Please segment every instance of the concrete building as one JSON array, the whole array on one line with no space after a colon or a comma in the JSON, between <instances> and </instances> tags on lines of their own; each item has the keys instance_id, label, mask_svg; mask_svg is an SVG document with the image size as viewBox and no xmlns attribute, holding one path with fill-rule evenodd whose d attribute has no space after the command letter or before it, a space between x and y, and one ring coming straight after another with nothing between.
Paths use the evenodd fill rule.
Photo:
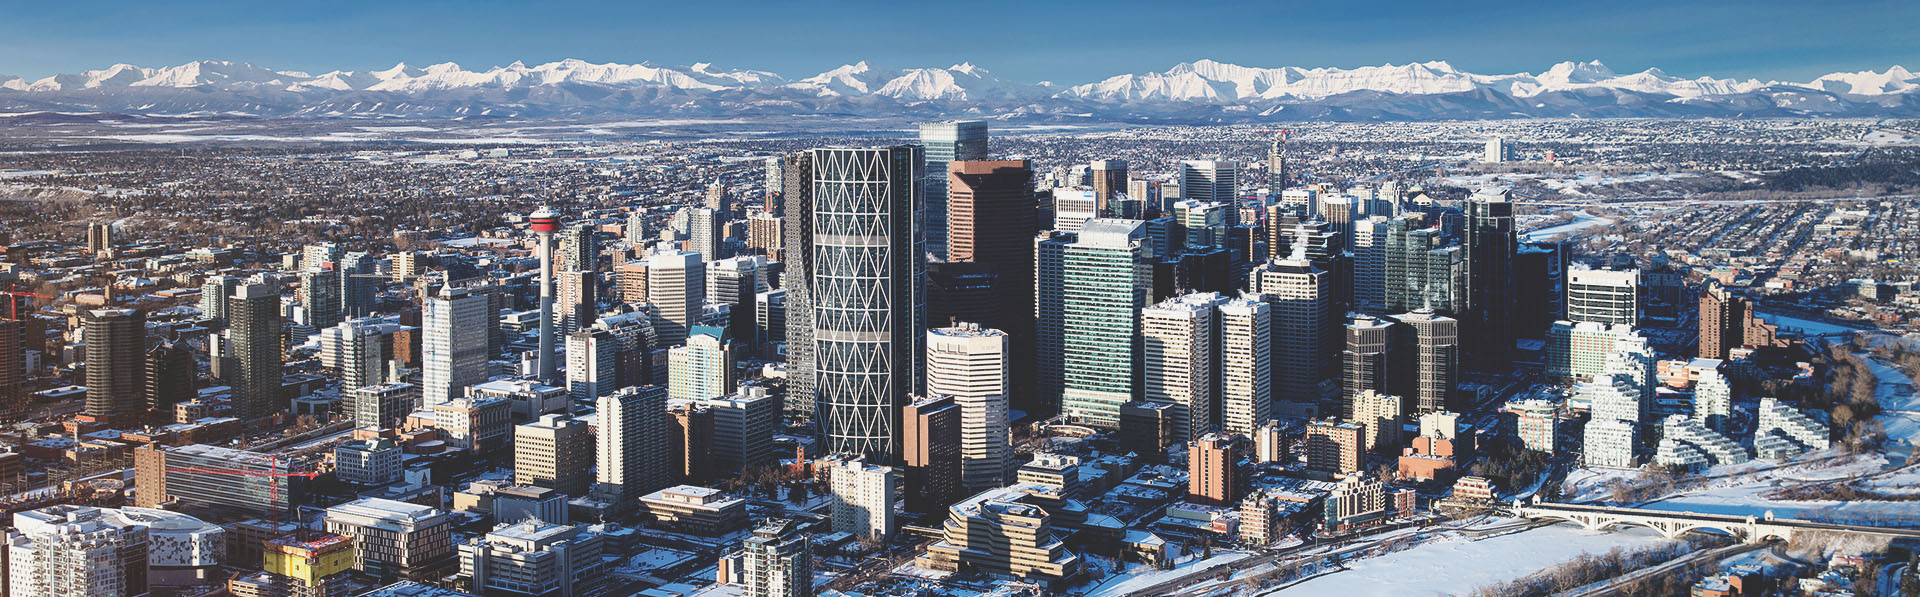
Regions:
<instances>
[{"instance_id":1,"label":"concrete building","mask_svg":"<svg viewBox=\"0 0 1920 597\"><path fill-rule=\"evenodd\" d=\"M1830 446L1830 431L1826 425L1814 420L1796 408L1782 403L1773 397L1763 397L1760 401L1754 441L1755 450L1762 457L1776 459L1791 458L1807 451L1825 450Z\"/></svg>"},{"instance_id":2,"label":"concrete building","mask_svg":"<svg viewBox=\"0 0 1920 597\"><path fill-rule=\"evenodd\" d=\"M1365 465L1365 447L1362 427L1353 423L1329 419L1313 420L1307 425L1305 445L1307 469L1314 471L1335 474L1345 474L1361 471Z\"/></svg>"},{"instance_id":3,"label":"concrete building","mask_svg":"<svg viewBox=\"0 0 1920 597\"><path fill-rule=\"evenodd\" d=\"M745 597L811 597L813 593L813 572L810 535L802 530L800 521L786 518L774 518L761 523L743 543L743 583Z\"/></svg>"},{"instance_id":4,"label":"concrete building","mask_svg":"<svg viewBox=\"0 0 1920 597\"><path fill-rule=\"evenodd\" d=\"M1728 427L1732 413L1732 389L1726 377L1719 372L1718 368L1702 371L1694 385L1693 417L1707 428L1723 432Z\"/></svg>"},{"instance_id":5,"label":"concrete building","mask_svg":"<svg viewBox=\"0 0 1920 597\"><path fill-rule=\"evenodd\" d=\"M776 463L774 436L781 426L781 397L769 392L763 386L743 385L738 392L703 402L711 414L713 423L712 444L713 465L717 472L724 474L738 473L758 466Z\"/></svg>"},{"instance_id":6,"label":"concrete building","mask_svg":"<svg viewBox=\"0 0 1920 597\"><path fill-rule=\"evenodd\" d=\"M1587 402L1591 421L1619 420L1637 424L1644 419L1647 406L1640 399L1640 388L1624 377L1609 374L1596 374L1592 381L1579 384L1575 387L1576 400Z\"/></svg>"},{"instance_id":7,"label":"concrete building","mask_svg":"<svg viewBox=\"0 0 1920 597\"><path fill-rule=\"evenodd\" d=\"M407 415L415 411L419 400L419 387L399 381L346 389L343 393L342 409L359 427L398 428Z\"/></svg>"},{"instance_id":8,"label":"concrete building","mask_svg":"<svg viewBox=\"0 0 1920 597\"><path fill-rule=\"evenodd\" d=\"M1606 325L1638 325L1639 270L1618 271L1609 270L1583 269L1569 268L1565 294L1567 319L1576 323L1591 322Z\"/></svg>"},{"instance_id":9,"label":"concrete building","mask_svg":"<svg viewBox=\"0 0 1920 597\"><path fill-rule=\"evenodd\" d=\"M256 277L235 288L228 302L228 326L220 358L223 372L230 387L234 416L245 421L251 421L283 411L288 403L282 389L283 357L281 333L280 298L277 287Z\"/></svg>"},{"instance_id":10,"label":"concrete building","mask_svg":"<svg viewBox=\"0 0 1920 597\"><path fill-rule=\"evenodd\" d=\"M371 486L388 484L401 480L403 473L401 462L402 452L399 445L388 439L380 438L346 440L334 448L336 478L343 482Z\"/></svg>"},{"instance_id":11,"label":"concrete building","mask_svg":"<svg viewBox=\"0 0 1920 597\"><path fill-rule=\"evenodd\" d=\"M930 397L951 397L959 410L958 431L962 489L968 493L1005 485L1013 467L1010 439L1010 342L1006 332L963 322L955 326L929 330L927 340L927 384Z\"/></svg>"},{"instance_id":12,"label":"concrete building","mask_svg":"<svg viewBox=\"0 0 1920 597\"><path fill-rule=\"evenodd\" d=\"M1528 399L1508 403L1504 411L1510 415L1509 419L1512 430L1525 449L1539 452L1552 453L1555 449L1558 426L1559 405L1542 399Z\"/></svg>"},{"instance_id":13,"label":"concrete building","mask_svg":"<svg viewBox=\"0 0 1920 597\"><path fill-rule=\"evenodd\" d=\"M1362 444L1365 450L1398 453L1404 444L1403 435L1405 404L1401 397L1372 390L1366 390L1352 396L1351 401L1353 416L1348 419L1362 427Z\"/></svg>"},{"instance_id":14,"label":"concrete building","mask_svg":"<svg viewBox=\"0 0 1920 597\"><path fill-rule=\"evenodd\" d=\"M1545 369L1547 376L1561 378L1586 378L1605 370L1607 356L1615 351L1617 342L1639 336L1632 326L1622 324L1608 325L1591 322L1576 323L1568 321L1558 321L1548 330Z\"/></svg>"},{"instance_id":15,"label":"concrete building","mask_svg":"<svg viewBox=\"0 0 1920 597\"><path fill-rule=\"evenodd\" d=\"M216 584L225 545L224 530L183 514L145 508L101 508L73 505L57 505L14 513L5 540L7 594L19 597L43 597L145 595L153 588Z\"/></svg>"},{"instance_id":16,"label":"concrete building","mask_svg":"<svg viewBox=\"0 0 1920 597\"><path fill-rule=\"evenodd\" d=\"M1189 443L1189 487L1186 499L1191 502L1219 506L1229 505L1238 502L1244 483L1240 469L1241 454L1233 437L1217 433L1209 433Z\"/></svg>"},{"instance_id":17,"label":"concrete building","mask_svg":"<svg viewBox=\"0 0 1920 597\"><path fill-rule=\"evenodd\" d=\"M328 508L323 520L326 532L350 538L354 546L354 569L374 578L385 580L403 579L420 581L434 579L452 570L456 559L450 535L451 518L438 508L379 498L363 498Z\"/></svg>"},{"instance_id":18,"label":"concrete building","mask_svg":"<svg viewBox=\"0 0 1920 597\"><path fill-rule=\"evenodd\" d=\"M701 325L695 325L686 337L686 344L669 350L669 396L676 400L707 400L724 396L733 390L736 382L735 375L736 359L730 334L726 328Z\"/></svg>"},{"instance_id":19,"label":"concrete building","mask_svg":"<svg viewBox=\"0 0 1920 597\"><path fill-rule=\"evenodd\" d=\"M422 349L423 371L421 385L422 404L439 404L464 395L466 388L487 380L487 321L490 317L487 296L473 293L464 288L445 286L437 296L427 298L422 311L423 342Z\"/></svg>"},{"instance_id":20,"label":"concrete building","mask_svg":"<svg viewBox=\"0 0 1920 597\"><path fill-rule=\"evenodd\" d=\"M832 502L830 511L833 529L837 532L847 532L857 537L883 540L891 536L895 528L893 506L896 500L895 489L895 473L893 468L867 464L864 458L856 456L826 459Z\"/></svg>"},{"instance_id":21,"label":"concrete building","mask_svg":"<svg viewBox=\"0 0 1920 597\"><path fill-rule=\"evenodd\" d=\"M1033 295L1034 331L1033 347L1035 399L1036 414L1052 414L1060 412L1064 387L1065 298L1064 269L1066 249L1077 242L1077 233L1051 230L1037 234L1033 239L1034 255L1034 291Z\"/></svg>"},{"instance_id":22,"label":"concrete building","mask_svg":"<svg viewBox=\"0 0 1920 597\"><path fill-rule=\"evenodd\" d=\"M1272 309L1262 296L1256 295L1226 300L1217 306L1220 367L1220 429L1227 434L1251 435L1261 426L1273 418Z\"/></svg>"},{"instance_id":23,"label":"concrete building","mask_svg":"<svg viewBox=\"0 0 1920 597\"><path fill-rule=\"evenodd\" d=\"M305 479L291 475L293 462L273 455L205 444L192 444L178 447L146 448L136 455L136 486L142 489L136 493L135 505L143 507L156 507L170 502L178 509L211 508L229 508L261 515L285 510L288 503L303 501L306 492ZM208 471L235 471L255 474L214 473Z\"/></svg>"},{"instance_id":24,"label":"concrete building","mask_svg":"<svg viewBox=\"0 0 1920 597\"><path fill-rule=\"evenodd\" d=\"M1625 469L1636 467L1635 449L1638 427L1636 423L1614 419L1594 419L1585 424L1583 436L1583 464L1588 467Z\"/></svg>"},{"instance_id":25,"label":"concrete building","mask_svg":"<svg viewBox=\"0 0 1920 597\"><path fill-rule=\"evenodd\" d=\"M1249 287L1264 295L1272 311L1274 413L1295 416L1314 414L1322 395L1322 382L1327 380L1324 360L1334 352L1332 341L1336 314L1333 310L1334 277L1306 259L1304 249L1297 249L1290 258L1275 260L1257 267L1251 275Z\"/></svg>"},{"instance_id":26,"label":"concrete building","mask_svg":"<svg viewBox=\"0 0 1920 597\"><path fill-rule=\"evenodd\" d=\"M595 477L597 495L615 504L630 504L640 496L669 485L671 465L665 389L657 386L631 386L600 398L597 404L596 462Z\"/></svg>"},{"instance_id":27,"label":"concrete building","mask_svg":"<svg viewBox=\"0 0 1920 597\"><path fill-rule=\"evenodd\" d=\"M511 406L507 400L477 396L455 399L433 405L432 410L436 427L449 447L460 450L489 453L507 445L511 439Z\"/></svg>"},{"instance_id":28,"label":"concrete building","mask_svg":"<svg viewBox=\"0 0 1920 597\"><path fill-rule=\"evenodd\" d=\"M501 594L546 597L579 597L599 595L607 580L605 565L602 561L603 541L601 536L576 526L529 519L500 524L483 536L473 538L458 546L461 579L470 590L489 595Z\"/></svg>"},{"instance_id":29,"label":"concrete building","mask_svg":"<svg viewBox=\"0 0 1920 597\"><path fill-rule=\"evenodd\" d=\"M1287 435L1278 420L1270 420L1255 431L1252 437L1255 448L1255 461L1259 463L1284 463L1288 457Z\"/></svg>"},{"instance_id":30,"label":"concrete building","mask_svg":"<svg viewBox=\"0 0 1920 597\"><path fill-rule=\"evenodd\" d=\"M603 329L582 329L567 334L565 342L566 369L565 374L568 391L572 401L590 402L611 394L615 389L619 388L618 369L621 364L620 353L623 345L610 331Z\"/></svg>"},{"instance_id":31,"label":"concrete building","mask_svg":"<svg viewBox=\"0 0 1920 597\"><path fill-rule=\"evenodd\" d=\"M585 496L591 478L589 464L593 461L594 451L593 439L585 422L559 415L548 414L533 422L516 426L514 433L514 461L515 483L552 488L572 496Z\"/></svg>"},{"instance_id":32,"label":"concrete building","mask_svg":"<svg viewBox=\"0 0 1920 597\"><path fill-rule=\"evenodd\" d=\"M653 492L641 498L641 513L653 523L684 533L711 536L725 535L745 525L747 512L745 500L723 496L721 490L687 485L680 485Z\"/></svg>"},{"instance_id":33,"label":"concrete building","mask_svg":"<svg viewBox=\"0 0 1920 597\"><path fill-rule=\"evenodd\" d=\"M1369 316L1359 315L1350 318L1343 327L1344 347L1341 353L1341 366L1340 377L1341 393L1345 406L1342 416L1353 417L1352 396L1368 390L1391 393L1404 386L1404 379L1394 376L1401 373L1392 369L1399 359L1397 337L1393 324L1383 319Z\"/></svg>"},{"instance_id":34,"label":"concrete building","mask_svg":"<svg viewBox=\"0 0 1920 597\"><path fill-rule=\"evenodd\" d=\"M530 421L543 414L567 412L569 405L569 392L564 388L545 385L531 379L498 379L468 387L468 396L475 398L496 399L506 401L509 405L510 420L517 422Z\"/></svg>"},{"instance_id":35,"label":"concrete building","mask_svg":"<svg viewBox=\"0 0 1920 597\"><path fill-rule=\"evenodd\" d=\"M705 265L698 253L682 251L658 253L648 258L646 263L647 271L648 302L657 310L657 319L654 326L656 346L672 346L683 343L692 326L697 325L705 302Z\"/></svg>"},{"instance_id":36,"label":"concrete building","mask_svg":"<svg viewBox=\"0 0 1920 597\"><path fill-rule=\"evenodd\" d=\"M902 469L907 511L923 514L935 512L963 498L961 433L962 425L962 410L950 395L921 398L909 404L903 413L903 436Z\"/></svg>"},{"instance_id":37,"label":"concrete building","mask_svg":"<svg viewBox=\"0 0 1920 597\"><path fill-rule=\"evenodd\" d=\"M1182 442L1195 441L1215 430L1215 410L1218 405L1221 361L1218 351L1216 307L1226 299L1215 293L1200 293L1177 297L1140 310L1142 346L1144 401L1172 405L1174 436Z\"/></svg>"},{"instance_id":38,"label":"concrete building","mask_svg":"<svg viewBox=\"0 0 1920 597\"><path fill-rule=\"evenodd\" d=\"M1421 309L1390 318L1400 325L1396 340L1400 352L1407 353L1402 359L1403 366L1410 363L1412 391L1405 392L1415 413L1457 410L1454 398L1460 374L1460 325L1457 320Z\"/></svg>"},{"instance_id":39,"label":"concrete building","mask_svg":"<svg viewBox=\"0 0 1920 597\"><path fill-rule=\"evenodd\" d=\"M1656 449L1655 463L1688 471L1697 471L1707 467L1744 463L1751 460L1751 454L1738 443L1686 416L1675 414L1663 420L1661 439Z\"/></svg>"},{"instance_id":40,"label":"concrete building","mask_svg":"<svg viewBox=\"0 0 1920 597\"><path fill-rule=\"evenodd\" d=\"M927 547L914 564L921 567L945 571L973 570L990 575L1008 576L1038 583L1053 590L1066 589L1080 576L1082 563L1078 555L1068 550L1064 542L1054 536L1052 513L1034 503L1035 495L1017 485L981 492L950 508L948 518L941 528L942 538Z\"/></svg>"}]
</instances>

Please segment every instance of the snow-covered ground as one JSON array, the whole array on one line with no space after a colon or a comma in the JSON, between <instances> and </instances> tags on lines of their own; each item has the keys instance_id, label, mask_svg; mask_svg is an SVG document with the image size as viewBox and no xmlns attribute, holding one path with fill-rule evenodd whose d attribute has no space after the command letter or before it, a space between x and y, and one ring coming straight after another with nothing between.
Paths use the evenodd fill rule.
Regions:
<instances>
[{"instance_id":1,"label":"snow-covered ground","mask_svg":"<svg viewBox=\"0 0 1920 597\"><path fill-rule=\"evenodd\" d=\"M1887 436L1887 452L1905 457L1910 454L1920 442L1920 398L1916 397L1914 382L1895 366L1876 359L1868 359L1869 366L1879 381L1876 397L1883 411L1878 417Z\"/></svg>"},{"instance_id":2,"label":"snow-covered ground","mask_svg":"<svg viewBox=\"0 0 1920 597\"><path fill-rule=\"evenodd\" d=\"M1589 532L1568 523L1474 541L1464 537L1443 537L1410 549L1379 557L1349 561L1346 570L1322 576L1265 595L1336 595L1342 597L1464 594L1480 586L1519 578L1585 553L1603 553L1614 548L1641 549L1669 542L1652 529L1627 528L1610 532Z\"/></svg>"},{"instance_id":3,"label":"snow-covered ground","mask_svg":"<svg viewBox=\"0 0 1920 597\"><path fill-rule=\"evenodd\" d=\"M1235 551L1229 552L1217 551L1212 558L1201 559L1195 554L1187 554L1176 561L1175 569L1167 570L1156 570L1146 566L1137 564L1130 564L1131 568L1124 578L1119 580L1109 579L1085 594L1088 597L1116 597L1125 595L1174 578L1216 565L1228 563L1249 557L1252 553Z\"/></svg>"},{"instance_id":4,"label":"snow-covered ground","mask_svg":"<svg viewBox=\"0 0 1920 597\"><path fill-rule=\"evenodd\" d=\"M1546 240L1562 234L1567 234L1591 227L1611 225L1616 220L1597 216L1582 211L1575 213L1573 221L1567 223L1528 232L1523 235L1523 240Z\"/></svg>"},{"instance_id":5,"label":"snow-covered ground","mask_svg":"<svg viewBox=\"0 0 1920 597\"><path fill-rule=\"evenodd\" d=\"M1767 322L1785 329L1795 330L1802 334L1813 335L1843 333L1867 329L1863 326L1848 326L1772 313L1756 312L1761 318Z\"/></svg>"}]
</instances>

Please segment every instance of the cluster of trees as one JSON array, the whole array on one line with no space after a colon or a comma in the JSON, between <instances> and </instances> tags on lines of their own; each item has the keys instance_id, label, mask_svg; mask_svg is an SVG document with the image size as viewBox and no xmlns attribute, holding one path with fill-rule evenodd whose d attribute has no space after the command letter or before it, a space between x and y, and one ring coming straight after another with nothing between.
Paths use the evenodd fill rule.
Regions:
<instances>
[{"instance_id":1,"label":"cluster of trees","mask_svg":"<svg viewBox=\"0 0 1920 597\"><path fill-rule=\"evenodd\" d=\"M1884 195L1920 188L1920 156L1910 150L1891 151L1885 150L1869 150L1861 159L1832 166L1807 166L1791 168L1768 176L1765 184L1768 189L1792 191L1815 189L1859 189Z\"/></svg>"},{"instance_id":2,"label":"cluster of trees","mask_svg":"<svg viewBox=\"0 0 1920 597\"><path fill-rule=\"evenodd\" d=\"M1542 475L1549 474L1551 465L1549 454L1526 449L1514 441L1489 441L1483 457L1468 467L1468 474L1490 478L1498 485L1515 491L1528 486Z\"/></svg>"},{"instance_id":3,"label":"cluster of trees","mask_svg":"<svg viewBox=\"0 0 1920 597\"><path fill-rule=\"evenodd\" d=\"M1877 398L1879 381L1866 359L1855 353L1853 345L1829 345L1826 352L1820 359L1827 372L1824 393L1814 393L1808 396L1812 400L1802 403L1803 407L1823 409L1830 413L1833 430L1844 448L1851 453L1859 453L1874 449L1883 441L1885 436L1881 423L1874 419L1882 410ZM1912 356L1913 361L1920 364L1920 356Z\"/></svg>"},{"instance_id":4,"label":"cluster of trees","mask_svg":"<svg viewBox=\"0 0 1920 597\"><path fill-rule=\"evenodd\" d=\"M1626 574L1638 569L1675 559L1689 553L1726 544L1731 538L1695 534L1681 542L1661 545L1633 551L1618 547L1604 554L1585 554L1519 579L1481 586L1468 594L1474 597L1489 597L1511 595L1543 595L1556 594ZM1655 590L1653 586L1640 588L1641 581L1626 589L1626 594L1661 595L1686 594L1690 582L1680 585L1679 592ZM1656 576L1672 580L1695 577L1693 575L1665 574Z\"/></svg>"}]
</instances>

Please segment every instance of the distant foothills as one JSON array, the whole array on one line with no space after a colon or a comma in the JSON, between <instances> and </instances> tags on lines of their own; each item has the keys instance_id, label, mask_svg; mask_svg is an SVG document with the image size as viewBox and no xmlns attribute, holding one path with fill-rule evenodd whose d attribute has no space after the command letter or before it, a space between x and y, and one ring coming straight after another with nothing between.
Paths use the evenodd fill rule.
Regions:
<instances>
[{"instance_id":1,"label":"distant foothills","mask_svg":"<svg viewBox=\"0 0 1920 597\"><path fill-rule=\"evenodd\" d=\"M200 61L161 69L121 65L31 80L0 74L0 113L97 112L137 115L346 118L426 118L804 115L933 117L944 116L1050 121L1129 121L1194 124L1302 120L1359 121L1530 118L1627 118L1920 117L1920 76L1903 68L1830 74L1805 82L1675 77L1656 68L1620 75L1598 61L1557 63L1541 73L1486 75L1461 71L1442 61L1355 68L1256 68L1205 60L1178 64L1163 72L1123 74L1080 85L1006 81L975 65L894 70L860 62L794 81L767 71L724 69L705 63L682 66L599 64L573 59L531 66L519 62L473 71L449 62L420 68L402 64L380 71L337 71L320 74L278 70L240 62Z\"/></svg>"}]
</instances>

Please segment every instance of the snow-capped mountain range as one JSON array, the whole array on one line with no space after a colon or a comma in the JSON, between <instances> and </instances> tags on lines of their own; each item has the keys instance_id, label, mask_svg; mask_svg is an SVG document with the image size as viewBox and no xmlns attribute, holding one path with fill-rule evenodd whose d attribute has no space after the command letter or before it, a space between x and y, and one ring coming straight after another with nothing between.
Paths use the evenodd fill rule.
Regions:
<instances>
[{"instance_id":1,"label":"snow-capped mountain range","mask_svg":"<svg viewBox=\"0 0 1920 597\"><path fill-rule=\"evenodd\" d=\"M281 117L365 117L584 116L637 114L764 114L961 115L1051 119L1082 118L1218 122L1251 120L1677 116L1920 116L1920 76L1903 68L1824 75L1808 82L1793 82L1675 77L1656 68L1621 75L1598 61L1558 63L1540 73L1486 75L1462 71L1442 61L1352 68L1249 67L1208 60L1181 63L1163 72L1124 74L1081 85L1028 84L1000 79L976 65L888 70L863 61L794 81L767 71L722 69L706 63L683 66L600 64L572 59L531 66L520 62L474 71L449 62L421 68L402 64L380 71L337 71L316 75L222 60L151 69L126 64L33 80L0 75L0 111L87 110L132 113L205 113Z\"/></svg>"}]
</instances>

